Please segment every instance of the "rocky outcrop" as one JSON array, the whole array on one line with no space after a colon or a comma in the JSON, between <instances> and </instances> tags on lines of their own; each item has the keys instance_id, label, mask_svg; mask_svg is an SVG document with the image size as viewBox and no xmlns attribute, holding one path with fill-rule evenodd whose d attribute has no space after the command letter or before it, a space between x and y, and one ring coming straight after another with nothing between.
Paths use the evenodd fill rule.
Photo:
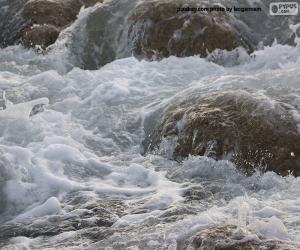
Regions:
<instances>
[{"instance_id":1,"label":"rocky outcrop","mask_svg":"<svg viewBox=\"0 0 300 250\"><path fill-rule=\"evenodd\" d=\"M82 6L88 7L93 5L98 2L103 2L103 0L69 0L65 1L61 0L33 0L26 3L22 12L22 15L25 20L30 20L30 26L22 30L22 44L26 47L34 47L37 45L41 46L44 49L55 42L61 30L62 30L76 20L78 12Z\"/></svg>"},{"instance_id":2,"label":"rocky outcrop","mask_svg":"<svg viewBox=\"0 0 300 250\"><path fill-rule=\"evenodd\" d=\"M282 17L270 17L268 11L269 1L255 3L255 7L260 7L263 11L250 13L238 12L232 13L216 11L178 11L178 9L186 6L195 7L220 8L223 1L210 1L162 0L158 1L118 0L106 1L98 0L2 0L0 7L0 47L3 47L20 43L27 47L34 47L38 45L44 49L55 41L59 33L75 21L82 5L88 7L100 2L104 3L92 10L75 25L67 42L67 46L70 51L72 64L85 69L96 69L118 58L123 58L133 55L138 58L152 60L173 56L182 57L196 55L205 57L216 49L232 50L238 47L244 47L248 53L261 45L260 40L266 45L272 44L275 38L279 43L295 45L295 33L289 27L290 23L299 23L299 17L280 16ZM240 5L249 8L249 1L241 0ZM235 4L231 1L225 1L228 6ZM8 5L2 10L2 2Z\"/></svg>"},{"instance_id":3,"label":"rocky outcrop","mask_svg":"<svg viewBox=\"0 0 300 250\"><path fill-rule=\"evenodd\" d=\"M286 176L291 170L295 176L300 176L300 134L297 123L294 119L291 106L280 102L271 105L268 99L247 91L222 91L205 94L196 93L179 97L166 108L151 116L145 122L146 138L143 143L145 152L158 152L165 143L161 143L170 140L176 143L172 158L180 160L191 155L207 156L217 160L224 159L232 161L241 169L247 173L252 173L256 168L265 171L272 171Z\"/></svg>"},{"instance_id":4,"label":"rocky outcrop","mask_svg":"<svg viewBox=\"0 0 300 250\"><path fill-rule=\"evenodd\" d=\"M151 59L164 58L172 55L182 57L186 56L199 55L204 57L217 48L222 49L231 50L240 46L244 47L250 51L250 47L246 43L241 36L238 30L236 30L232 24L235 20L225 12L216 12L218 11L207 12L177 11L185 5L179 1L155 1L151 2L145 2L137 7L129 18L131 25L129 31L129 35L134 42L133 49L134 54L139 57ZM220 6L209 5L209 7L213 7L220 8ZM202 5L204 9L207 5Z\"/></svg>"},{"instance_id":5,"label":"rocky outcrop","mask_svg":"<svg viewBox=\"0 0 300 250\"><path fill-rule=\"evenodd\" d=\"M200 231L199 233L192 237L191 242L188 249L204 249L227 250L242 250L265 249L271 249L275 250L279 249L294 250L298 249L299 245L295 245L291 243L274 240L267 240L262 238L254 237L250 237L237 229L236 225L227 225L223 226L216 226Z\"/></svg>"},{"instance_id":6,"label":"rocky outcrop","mask_svg":"<svg viewBox=\"0 0 300 250\"><path fill-rule=\"evenodd\" d=\"M196 13L184 12L177 12L177 8L187 1L160 1L114 0L105 3L89 12L87 16L78 22L73 31L74 35L69 47L74 58L72 61L79 67L87 69L96 69L118 58L123 58L133 55L138 58L143 59L159 59L173 55L180 57L199 55L204 57L210 52L217 48L230 50L240 46L245 47L247 51L251 51L251 47L244 41L232 24L234 18L225 13L216 12L206 13L200 12Z\"/></svg>"},{"instance_id":7,"label":"rocky outcrop","mask_svg":"<svg viewBox=\"0 0 300 250\"><path fill-rule=\"evenodd\" d=\"M12 9L8 14L10 17L9 21L5 20L6 24L1 28L7 31L5 35L0 39L0 43L2 46L6 46L21 42L26 47L34 47L38 45L44 49L55 42L60 32L69 25L76 20L77 16L82 6L89 7L98 2L103 2L103 0L35 0L25 1L15 0L7 7Z\"/></svg>"}]
</instances>

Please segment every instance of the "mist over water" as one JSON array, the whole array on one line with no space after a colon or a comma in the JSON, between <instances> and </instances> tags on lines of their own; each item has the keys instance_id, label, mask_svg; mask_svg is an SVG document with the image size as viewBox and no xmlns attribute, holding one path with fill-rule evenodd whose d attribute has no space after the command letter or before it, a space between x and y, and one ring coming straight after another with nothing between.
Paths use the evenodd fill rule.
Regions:
<instances>
[{"instance_id":1,"label":"mist over water","mask_svg":"<svg viewBox=\"0 0 300 250\"><path fill-rule=\"evenodd\" d=\"M89 55L99 61L102 47L97 50L89 45L88 35L93 19L90 14L100 10L95 6L81 11L77 21L61 34L57 42L43 55L18 45L0 49L0 134L0 246L4 249L82 249L185 249L187 239L199 231L214 225L234 225L248 233L250 237L262 237L268 240L278 240L300 244L300 179L292 176L282 177L272 172L262 173L258 171L250 177L240 173L233 164L227 161L217 161L204 157L191 156L180 163L169 159L168 155L173 152L176 142L163 142L161 153L141 155L145 131L151 124L148 118L179 97L195 93L203 93L232 91L243 98L245 92L254 93L266 112L278 104L288 105L300 132L300 46L275 44L257 49L250 55L240 49L237 57L231 52L220 52L215 64L208 58L191 57L181 58L171 57L158 61L137 60L126 51L127 43L118 44L113 34L107 35L104 44L110 44L107 64L90 60ZM107 17L112 30L123 19L122 12L128 12L136 2L124 0L124 7L118 12L119 4L110 6L105 17L95 16L95 20ZM87 65L89 69L104 64L95 70L85 70L77 66ZM256 39L263 40L262 35L265 30L258 30ZM283 25L297 24L298 17ZM287 37L297 29L292 25ZM0 1L0 5L5 7L6 1ZM110 19L109 13L117 13ZM268 1L259 4L268 6Z\"/></svg>"}]
</instances>

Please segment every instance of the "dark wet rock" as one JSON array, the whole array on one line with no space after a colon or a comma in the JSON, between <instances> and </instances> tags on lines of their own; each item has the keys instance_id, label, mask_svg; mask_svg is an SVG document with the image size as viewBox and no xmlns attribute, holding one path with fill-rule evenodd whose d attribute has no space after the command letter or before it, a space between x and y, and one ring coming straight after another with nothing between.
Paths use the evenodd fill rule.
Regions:
<instances>
[{"instance_id":1,"label":"dark wet rock","mask_svg":"<svg viewBox=\"0 0 300 250\"><path fill-rule=\"evenodd\" d=\"M75 20L80 7L79 3L76 1L65 1L57 0L53 1L47 0L34 0L26 3L22 12L23 18L30 20L34 24L49 24L53 25L57 27L63 27Z\"/></svg>"},{"instance_id":2,"label":"dark wet rock","mask_svg":"<svg viewBox=\"0 0 300 250\"><path fill-rule=\"evenodd\" d=\"M104 1L102 0L31 0L26 3L22 11L22 15L25 19L29 19L34 24L41 24L39 25L46 24L53 25L57 27L64 27L69 24L75 20L79 11L82 6L89 7L95 4Z\"/></svg>"},{"instance_id":3,"label":"dark wet rock","mask_svg":"<svg viewBox=\"0 0 300 250\"><path fill-rule=\"evenodd\" d=\"M22 44L26 47L34 47L38 44L42 49L46 49L47 47L55 42L59 35L60 31L59 29L52 25L44 24L46 25L38 25L29 27L25 29L24 30L22 34Z\"/></svg>"},{"instance_id":4,"label":"dark wet rock","mask_svg":"<svg viewBox=\"0 0 300 250\"><path fill-rule=\"evenodd\" d=\"M146 152L161 152L164 145L163 141L176 140L176 145L173 152L172 158L180 161L190 155L197 155L210 157L216 160L225 159L229 160L235 163L239 168L248 173L252 173L254 169L258 168L263 171L273 171L286 176L291 170L295 176L300 176L300 136L297 122L294 120L292 107L279 101L271 108L267 100L261 100L254 94L244 91L233 92L228 90L227 92L215 92L207 94L196 93L182 97L179 97L165 109L158 112L145 121L145 126L146 138L143 143ZM154 126L148 127L147 120L157 121Z\"/></svg>"},{"instance_id":5,"label":"dark wet rock","mask_svg":"<svg viewBox=\"0 0 300 250\"><path fill-rule=\"evenodd\" d=\"M89 7L99 2L103 2L103 0L34 0L30 1L24 0L15 0L8 4L8 9L7 14L3 16L3 23L0 28L5 33L0 35L0 46L6 46L15 44L21 42L26 47L34 47L37 45L41 46L43 49L55 42L60 32L76 20L78 14L82 6ZM9 19L4 19L9 17Z\"/></svg>"},{"instance_id":6,"label":"dark wet rock","mask_svg":"<svg viewBox=\"0 0 300 250\"><path fill-rule=\"evenodd\" d=\"M244 250L265 249L280 250L278 249L294 250L298 249L299 245L295 245L291 243L274 240L268 240L260 238L254 236L250 237L246 234L237 229L236 225L226 225L224 226L215 226L201 231L194 236L192 238L188 249L204 249L227 250Z\"/></svg>"},{"instance_id":7,"label":"dark wet rock","mask_svg":"<svg viewBox=\"0 0 300 250\"><path fill-rule=\"evenodd\" d=\"M244 42L238 31L230 24L234 21L229 16L221 12L216 12L206 13L200 12L196 13L188 12L177 12L178 8L182 7L182 3L173 1L171 2L147 2L138 6L129 19L132 23L129 31L129 35L134 42L134 46L133 50L135 55L145 57L149 59L167 57L172 55L182 57L186 56L199 55L203 57L217 48L222 49L231 50L237 47L242 46L248 47Z\"/></svg>"},{"instance_id":8,"label":"dark wet rock","mask_svg":"<svg viewBox=\"0 0 300 250\"><path fill-rule=\"evenodd\" d=\"M76 20L78 12L82 6L88 7L93 5L99 2L103 2L103 0L69 0L65 1L59 0L54 1L46 0L34 0L26 3L22 12L22 15L25 20L30 20L31 26L26 28L22 30L22 42L25 47L34 47L37 45L41 46L44 49L55 42L61 30L69 25ZM37 24L38 26L34 25Z\"/></svg>"},{"instance_id":9,"label":"dark wet rock","mask_svg":"<svg viewBox=\"0 0 300 250\"><path fill-rule=\"evenodd\" d=\"M241 13L229 15L228 13L212 12L208 14L201 12L196 13L186 12L177 13L177 7L187 5L191 6L196 5L200 6L207 4L211 7L217 2L228 5L228 1L164 1L113 0L105 3L92 11L73 27L72 36L68 44L73 65L86 69L96 69L119 58L129 57L133 54L139 58L158 59L172 55L181 57L195 55L205 56L217 48L230 50L242 46L249 52L256 48L261 40L268 45L275 39L274 33L278 37L283 36L278 41L282 43L290 43L291 31L287 25L291 19L284 17L269 22L267 4L255 3L256 7L262 7L263 11L255 13ZM279 32L279 19L284 22L284 31ZM243 0L238 5L249 7L249 1ZM218 63L222 64L225 60L219 60ZM232 58L239 54L233 53ZM235 64L240 64L237 59ZM259 33L255 32L259 28Z\"/></svg>"},{"instance_id":10,"label":"dark wet rock","mask_svg":"<svg viewBox=\"0 0 300 250\"><path fill-rule=\"evenodd\" d=\"M134 55L140 58L156 59L173 55L180 57L184 56L197 55L205 56L216 48L231 50L240 46L244 47L249 52L256 48L261 40L266 45L271 45L275 38L279 43L295 45L295 35L289 28L289 24L299 22L299 16L292 17L282 16L272 17L268 16L268 8L270 0L253 4L257 7L261 7L263 11L250 13L237 12L232 14L217 12L206 13L202 12L177 12L177 8L187 5L192 6L207 6L212 7L217 2L226 5L228 1L162 1L113 0L108 1L89 13L74 29L67 44L72 58L72 64L85 69L96 69L118 58L122 58ZM43 49L55 41L59 33L74 22L82 6L88 7L104 0L2 0L0 6L0 47L22 43L27 47L41 46ZM238 3L242 6L249 7L249 1L243 0Z\"/></svg>"},{"instance_id":11,"label":"dark wet rock","mask_svg":"<svg viewBox=\"0 0 300 250\"><path fill-rule=\"evenodd\" d=\"M103 0L65 0L67 1L61 0L33 0L26 3L23 10L22 9L22 14L25 19L30 19L33 24L41 24L39 25L46 24L53 25L57 27L64 27L69 24L75 20L79 11L82 6L89 7L99 2L103 2Z\"/></svg>"},{"instance_id":12,"label":"dark wet rock","mask_svg":"<svg viewBox=\"0 0 300 250\"><path fill-rule=\"evenodd\" d=\"M247 51L251 51L252 47L240 36L240 32L231 24L235 21L233 17L223 13L213 12L209 14L200 13L177 13L177 8L183 3L178 1L147 1L140 3L137 1L120 1L116 0L105 4L94 10L89 13L83 23L79 24L75 27L74 34L81 34L73 37L70 48L76 65L82 68L89 69L95 69L108 63L116 59L133 55L139 58L159 59L173 55L180 57L195 55L205 56L210 52L217 48L231 50L240 46L244 47Z\"/></svg>"}]
</instances>

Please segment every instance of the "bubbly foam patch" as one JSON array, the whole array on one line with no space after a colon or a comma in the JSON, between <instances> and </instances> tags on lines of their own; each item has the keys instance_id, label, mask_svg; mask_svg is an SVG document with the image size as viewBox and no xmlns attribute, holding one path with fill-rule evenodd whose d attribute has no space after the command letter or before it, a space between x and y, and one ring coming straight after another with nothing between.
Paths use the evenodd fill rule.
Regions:
<instances>
[{"instance_id":1,"label":"bubbly foam patch","mask_svg":"<svg viewBox=\"0 0 300 250\"><path fill-rule=\"evenodd\" d=\"M44 221L53 218L68 216L71 210L66 198L80 192L87 193L104 200L123 200L127 206L126 214L119 217L112 228L119 229L137 227L137 231L124 232L127 237L113 241L113 235L108 236L100 245L127 241L128 237L142 237L154 246L163 238L168 247L175 246L203 228L218 224L233 224L244 230L266 238L299 242L300 224L299 210L300 178L278 176L271 172L247 177L238 172L233 164L225 161L216 161L203 157L190 157L181 164L156 155L141 156L140 144L144 137L144 120L152 113L181 95L195 91L213 91L232 90L241 93L246 89L257 94L266 110L280 102L289 106L295 120L299 121L300 93L299 84L300 52L299 47L275 45L255 52L250 58L228 68L197 57L179 58L171 57L158 62L149 62L128 58L117 60L95 71L87 71L75 68L66 73L55 70L61 66L56 64L52 54L42 59L30 51L15 47L0 50L0 86L9 102L5 109L0 110L0 183L1 223L17 220L20 224L37 219ZM32 242L24 238L11 239L11 244L41 246L42 239ZM52 243L63 239L76 240L76 233L68 232L51 238ZM163 155L171 154L175 141L165 142ZM145 233L136 233L146 228ZM52 60L42 63L52 56Z\"/></svg>"}]
</instances>

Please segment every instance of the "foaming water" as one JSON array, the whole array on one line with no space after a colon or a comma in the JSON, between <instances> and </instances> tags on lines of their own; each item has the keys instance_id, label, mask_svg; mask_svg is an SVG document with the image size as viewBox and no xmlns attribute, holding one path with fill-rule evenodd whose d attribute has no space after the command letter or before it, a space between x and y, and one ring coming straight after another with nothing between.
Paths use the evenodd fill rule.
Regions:
<instances>
[{"instance_id":1,"label":"foaming water","mask_svg":"<svg viewBox=\"0 0 300 250\"><path fill-rule=\"evenodd\" d=\"M247 91L256 94L258 102L267 110L279 103L287 104L295 119L300 125L300 47L275 45L255 52L250 56L244 54L234 63L226 67L197 57L179 58L171 57L158 62L139 61L131 57L117 60L95 71L88 71L77 68L58 60L64 52L55 51L43 56L17 46L0 49L0 89L5 92L6 104L0 111L0 218L1 226L0 246L38 249L50 247L84 249L123 249L138 246L142 249L161 249L160 246L182 249L187 239L200 230L213 225L233 224L250 235L300 244L300 179L292 176L281 177L271 172L263 174L258 172L248 177L237 171L232 162L218 161L204 157L190 157L181 163L169 160L163 155L141 155L141 143L144 138L144 121L151 114L180 96L196 92L233 91L242 98ZM165 152L171 152L175 142L164 144ZM96 206L99 214L108 218L104 223L93 211ZM225 52L226 59L232 57Z\"/></svg>"}]
</instances>

